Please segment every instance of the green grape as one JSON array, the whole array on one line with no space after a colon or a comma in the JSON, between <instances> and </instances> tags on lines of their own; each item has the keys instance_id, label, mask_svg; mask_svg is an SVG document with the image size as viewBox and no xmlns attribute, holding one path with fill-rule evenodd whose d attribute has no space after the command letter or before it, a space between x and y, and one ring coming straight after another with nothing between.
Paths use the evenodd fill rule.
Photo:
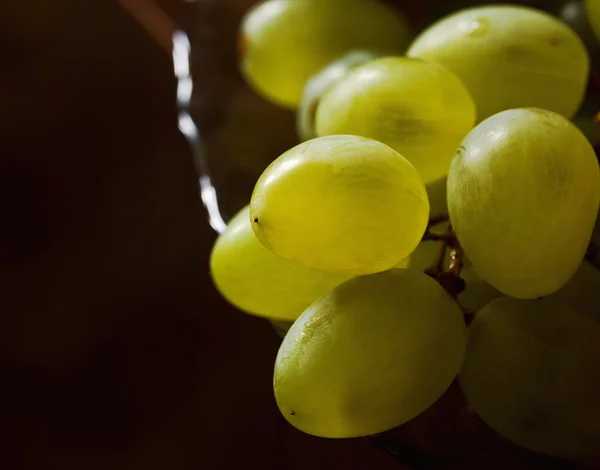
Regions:
<instances>
[{"instance_id":1,"label":"green grape","mask_svg":"<svg viewBox=\"0 0 600 470\"><path fill-rule=\"evenodd\" d=\"M600 0L585 0L585 8L587 13L587 17L590 24L597 39L600 40Z\"/></svg>"},{"instance_id":2,"label":"green grape","mask_svg":"<svg viewBox=\"0 0 600 470\"><path fill-rule=\"evenodd\" d=\"M576 272L566 284L558 291L548 297L568 305L574 309L595 319L600 321L600 271L588 262L584 261Z\"/></svg>"},{"instance_id":3,"label":"green grape","mask_svg":"<svg viewBox=\"0 0 600 470\"><path fill-rule=\"evenodd\" d=\"M368 51L353 51L325 68L309 81L304 89L299 109L297 115L297 133L302 141L310 140L317 137L315 129L315 120L317 108L321 99L329 90L352 70L380 56L378 54Z\"/></svg>"},{"instance_id":4,"label":"green grape","mask_svg":"<svg viewBox=\"0 0 600 470\"><path fill-rule=\"evenodd\" d=\"M228 301L241 310L253 314L275 319L294 320L315 300L349 278L348 276L321 272L308 268L276 255L262 245L256 237L252 229L247 205L229 223L226 229L218 238L212 250L210 262L212 277L217 288Z\"/></svg>"},{"instance_id":5,"label":"green grape","mask_svg":"<svg viewBox=\"0 0 600 470\"><path fill-rule=\"evenodd\" d=\"M542 453L567 458L589 457L600 452L600 324L560 303L548 298L540 300L520 300L503 297L492 302L478 312L469 329L466 355L459 377L459 382L471 407L485 423L505 438L523 447Z\"/></svg>"},{"instance_id":6,"label":"green grape","mask_svg":"<svg viewBox=\"0 0 600 470\"><path fill-rule=\"evenodd\" d=\"M300 103L302 92L308 80L333 61L355 49L376 50L388 54L403 54L410 39L407 23L401 15L377 0L266 0L250 10L243 21L240 41L241 69L248 82L264 97L284 107L296 108Z\"/></svg>"},{"instance_id":7,"label":"green grape","mask_svg":"<svg viewBox=\"0 0 600 470\"><path fill-rule=\"evenodd\" d=\"M335 438L364 436L388 430L413 418L428 408L440 397L455 378L464 356L465 344L465 325L460 308L436 281L422 273L409 270L392 270L387 272L355 278L341 285L309 307L291 327L278 352L274 374L274 391L278 406L284 417L297 429L316 436Z\"/></svg>"},{"instance_id":8,"label":"green grape","mask_svg":"<svg viewBox=\"0 0 600 470\"><path fill-rule=\"evenodd\" d=\"M425 187L413 166L397 152L382 143L362 137L341 135L318 138L301 144L286 152L272 163L259 178L251 199L250 214L254 231L263 244L281 256L294 260L306 266L324 271L357 275L374 273L392 268L409 255L419 243L428 223L429 205Z\"/></svg>"},{"instance_id":9,"label":"green grape","mask_svg":"<svg viewBox=\"0 0 600 470\"><path fill-rule=\"evenodd\" d=\"M456 148L475 123L475 107L472 99L460 80L444 67L416 59L400 57L386 57L377 59L357 68L345 77L323 97L317 110L316 127L317 135L349 134L365 136L382 142L397 150L413 164L425 182L429 183L445 176Z\"/></svg>"},{"instance_id":10,"label":"green grape","mask_svg":"<svg viewBox=\"0 0 600 470\"><path fill-rule=\"evenodd\" d=\"M532 298L551 294L563 286L579 267L587 248L600 202L600 172L594 151L585 136L570 122L558 114L545 110L531 108L504 111L482 122L467 136L452 163L447 184L450 219L461 247L479 274L494 287L506 295L519 298Z\"/></svg>"},{"instance_id":11,"label":"green grape","mask_svg":"<svg viewBox=\"0 0 600 470\"><path fill-rule=\"evenodd\" d=\"M584 95L589 71L589 56L579 36L559 20L546 13L527 7L505 5L477 7L461 11L439 21L418 36L408 50L407 56L418 57L445 65L462 80L474 98L477 108L477 116L480 121L503 110L525 107L536 107L551 110L570 118L575 114Z\"/></svg>"}]
</instances>

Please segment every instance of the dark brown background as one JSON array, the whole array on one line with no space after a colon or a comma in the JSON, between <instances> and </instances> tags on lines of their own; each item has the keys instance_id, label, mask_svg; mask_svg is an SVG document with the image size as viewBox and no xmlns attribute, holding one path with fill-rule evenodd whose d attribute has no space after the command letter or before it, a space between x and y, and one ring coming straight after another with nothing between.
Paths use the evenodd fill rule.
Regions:
<instances>
[{"instance_id":1,"label":"dark brown background","mask_svg":"<svg viewBox=\"0 0 600 470\"><path fill-rule=\"evenodd\" d=\"M227 469L257 467L262 469L403 468L365 441L322 441L298 433L285 423L276 409L271 392L271 371L278 341L268 323L241 314L226 305L216 293L208 276L207 258L214 236L207 224L197 196L196 178L187 148L176 127L171 60L114 1L12 0L0 4L0 449L3 469ZM180 15L186 6L175 0L162 3Z\"/></svg>"}]
</instances>

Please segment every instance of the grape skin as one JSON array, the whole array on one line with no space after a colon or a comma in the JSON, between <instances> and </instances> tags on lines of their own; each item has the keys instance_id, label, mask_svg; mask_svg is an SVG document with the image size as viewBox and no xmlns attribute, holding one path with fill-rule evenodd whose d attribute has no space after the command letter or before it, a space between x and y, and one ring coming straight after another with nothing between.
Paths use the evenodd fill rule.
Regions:
<instances>
[{"instance_id":1,"label":"grape skin","mask_svg":"<svg viewBox=\"0 0 600 470\"><path fill-rule=\"evenodd\" d=\"M406 422L432 405L444 392L453 380L460 367L464 355L466 331L461 309L435 280L422 273L409 270L392 270L387 272L355 278L339 286L331 293L321 298L305 311L288 332L278 352L274 374L274 391L278 406L283 415L293 426L306 433L321 437L338 438L364 436L384 431Z\"/></svg>"},{"instance_id":2,"label":"grape skin","mask_svg":"<svg viewBox=\"0 0 600 470\"><path fill-rule=\"evenodd\" d=\"M471 407L484 422L505 438L521 446L541 453L567 458L586 458L600 452L600 324L589 318L552 299L532 300L520 300L504 297L490 303L477 314L469 329L466 356L458 379Z\"/></svg>"},{"instance_id":3,"label":"grape skin","mask_svg":"<svg viewBox=\"0 0 600 470\"><path fill-rule=\"evenodd\" d=\"M249 206L246 206L229 222L225 231L218 238L213 247L210 260L212 278L220 293L233 305L245 312L274 319L294 320L315 300L349 278L348 276L322 272L310 269L276 255L262 245L254 234L249 217Z\"/></svg>"},{"instance_id":4,"label":"grape skin","mask_svg":"<svg viewBox=\"0 0 600 470\"><path fill-rule=\"evenodd\" d=\"M337 83L322 99L317 109L316 128L318 135L349 134L365 136L385 143L400 153L414 165L426 184L447 176L450 162L459 144L475 124L475 105L470 95L458 78L444 67L419 60L400 57L386 57L377 59L357 68Z\"/></svg>"},{"instance_id":5,"label":"grape skin","mask_svg":"<svg viewBox=\"0 0 600 470\"><path fill-rule=\"evenodd\" d=\"M356 275L367 274L386 270L395 266L409 255L419 243L428 223L429 205L425 188L416 171L408 161L392 149L382 143L356 136L328 136L303 143L286 152L271 164L259 179L253 193L250 206L250 215L256 235L263 244L281 256L294 260L308 267L325 271Z\"/></svg>"},{"instance_id":6,"label":"grape skin","mask_svg":"<svg viewBox=\"0 0 600 470\"><path fill-rule=\"evenodd\" d=\"M503 110L525 107L536 107L551 110L570 118L575 114L584 96L590 65L587 50L578 35L557 19L541 11L526 7L506 5L477 7L458 12L439 21L419 35L408 49L407 56L418 57L445 65L462 80L473 97L477 107L477 114L480 121Z\"/></svg>"},{"instance_id":7,"label":"grape skin","mask_svg":"<svg viewBox=\"0 0 600 470\"><path fill-rule=\"evenodd\" d=\"M584 135L571 123L556 113L532 108L502 112L481 123L467 136L452 163L448 179L448 202L450 218L460 245L479 274L497 290L516 298L533 298L551 294L564 285L575 272L583 259L592 231L600 200L600 172L594 151Z\"/></svg>"},{"instance_id":8,"label":"grape skin","mask_svg":"<svg viewBox=\"0 0 600 470\"><path fill-rule=\"evenodd\" d=\"M248 12L242 24L241 39L241 70L248 82L265 98L284 107L295 109L299 105L303 89L309 79L333 61L355 49L379 50L386 54L403 54L410 39L409 27L402 16L379 1L373 0L268 0L260 3Z\"/></svg>"},{"instance_id":9,"label":"grape skin","mask_svg":"<svg viewBox=\"0 0 600 470\"><path fill-rule=\"evenodd\" d=\"M369 51L354 51L335 61L321 71L308 82L303 92L302 99L297 114L297 131L298 135L303 142L317 137L315 126L315 120L316 110L321 99L327 92L353 69L370 61L378 57L379 54Z\"/></svg>"}]
</instances>

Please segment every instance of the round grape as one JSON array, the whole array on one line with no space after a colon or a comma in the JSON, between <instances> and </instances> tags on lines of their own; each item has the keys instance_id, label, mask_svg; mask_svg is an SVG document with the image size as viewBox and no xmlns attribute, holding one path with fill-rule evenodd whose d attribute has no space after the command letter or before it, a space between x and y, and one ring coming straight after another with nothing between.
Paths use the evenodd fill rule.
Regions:
<instances>
[{"instance_id":1,"label":"round grape","mask_svg":"<svg viewBox=\"0 0 600 470\"><path fill-rule=\"evenodd\" d=\"M600 453L600 324L551 299L533 300L520 300L503 297L492 302L478 312L469 330L466 356L459 377L460 384L471 407L488 426L507 439L523 447L542 453L567 458L588 457Z\"/></svg>"},{"instance_id":2,"label":"round grape","mask_svg":"<svg viewBox=\"0 0 600 470\"><path fill-rule=\"evenodd\" d=\"M533 298L553 293L565 284L578 268L585 254L592 232L600 201L600 172L594 151L587 139L573 124L558 114L544 110L531 108L502 112L482 122L467 136L452 163L447 183L449 214L457 237L465 253L479 274L494 287L506 295L519 298Z\"/></svg>"},{"instance_id":3,"label":"round grape","mask_svg":"<svg viewBox=\"0 0 600 470\"><path fill-rule=\"evenodd\" d=\"M255 233L263 244L278 254L312 268L326 271L357 275L374 273L392 268L409 255L419 243L428 223L429 205L425 187L416 171L406 159L385 144L363 137L338 135L314 139L296 146L275 160L260 177L254 190L250 206L250 215Z\"/></svg>"},{"instance_id":4,"label":"round grape","mask_svg":"<svg viewBox=\"0 0 600 470\"><path fill-rule=\"evenodd\" d=\"M419 35L408 49L407 56L418 57L445 65L462 80L475 100L478 119L482 120L503 110L525 107L536 107L551 110L570 118L575 114L585 93L589 70L589 58L585 46L577 34L559 20L548 14L532 8L506 5L477 7L458 12L439 21Z\"/></svg>"},{"instance_id":5,"label":"round grape","mask_svg":"<svg viewBox=\"0 0 600 470\"><path fill-rule=\"evenodd\" d=\"M294 320L315 300L349 278L348 276L322 272L308 268L276 255L262 245L255 235L251 225L248 205L229 222L226 229L218 238L213 247L210 260L212 278L218 290L229 302L241 310L256 315L277 319Z\"/></svg>"},{"instance_id":6,"label":"round grape","mask_svg":"<svg viewBox=\"0 0 600 470\"><path fill-rule=\"evenodd\" d=\"M385 143L399 152L413 164L425 182L429 183L447 175L450 162L459 144L475 124L475 107L472 99L460 80L444 67L420 60L400 57L385 57L370 62L356 69L345 77L325 95L317 109L316 128L318 135L349 134L365 136Z\"/></svg>"},{"instance_id":7,"label":"round grape","mask_svg":"<svg viewBox=\"0 0 600 470\"><path fill-rule=\"evenodd\" d=\"M408 26L402 16L377 0L266 0L250 10L243 21L240 41L241 69L248 82L262 95L271 101L284 107L295 108L300 104L302 91L309 79L333 61L353 50L359 49L376 50L392 54L403 54L409 41Z\"/></svg>"},{"instance_id":8,"label":"round grape","mask_svg":"<svg viewBox=\"0 0 600 470\"><path fill-rule=\"evenodd\" d=\"M284 340L277 355L274 374L274 388L277 404L284 417L299 430L317 436L335 438L364 436L384 431L406 422L430 407L444 392L455 378L463 359L465 347L465 324L460 308L435 280L422 273L408 270L392 270L387 272L355 278L341 285L309 307L293 325Z\"/></svg>"}]
</instances>

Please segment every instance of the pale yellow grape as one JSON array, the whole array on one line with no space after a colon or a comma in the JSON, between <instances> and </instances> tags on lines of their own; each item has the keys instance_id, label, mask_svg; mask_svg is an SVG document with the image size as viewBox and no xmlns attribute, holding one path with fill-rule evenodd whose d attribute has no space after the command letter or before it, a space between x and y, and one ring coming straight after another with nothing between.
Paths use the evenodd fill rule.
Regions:
<instances>
[{"instance_id":1,"label":"pale yellow grape","mask_svg":"<svg viewBox=\"0 0 600 470\"><path fill-rule=\"evenodd\" d=\"M253 232L249 216L249 208L247 205L229 222L226 229L218 238L213 247L210 260L211 274L217 288L228 301L241 310L253 314L275 319L294 320L315 300L349 278L348 276L322 272L311 269L276 255L262 245Z\"/></svg>"},{"instance_id":2,"label":"pale yellow grape","mask_svg":"<svg viewBox=\"0 0 600 470\"><path fill-rule=\"evenodd\" d=\"M577 34L555 17L536 9L520 6L505 5L501 6L483 6L460 11L439 21L420 34L408 49L407 56L418 57L445 65L461 79L474 98L477 108L477 116L480 121L503 110L525 107L537 107L551 110L570 118L574 115L579 107L585 92L589 69L589 58L585 46Z\"/></svg>"},{"instance_id":3,"label":"pale yellow grape","mask_svg":"<svg viewBox=\"0 0 600 470\"><path fill-rule=\"evenodd\" d=\"M357 67L378 57L379 54L369 51L353 51L332 63L321 71L308 82L303 92L301 102L297 114L297 133L302 141L310 140L317 137L315 129L315 122L316 110L321 99L329 90L352 70Z\"/></svg>"},{"instance_id":4,"label":"pale yellow grape","mask_svg":"<svg viewBox=\"0 0 600 470\"><path fill-rule=\"evenodd\" d=\"M294 109L300 104L302 92L309 79L333 61L353 50L359 49L376 50L386 54L403 54L408 44L410 35L407 24L401 15L378 0L266 0L250 10L243 21L241 35L241 69L248 82L262 95L277 104Z\"/></svg>"},{"instance_id":5,"label":"pale yellow grape","mask_svg":"<svg viewBox=\"0 0 600 470\"><path fill-rule=\"evenodd\" d=\"M318 135L349 134L365 136L382 142L397 150L413 164L425 182L429 183L447 175L450 162L460 142L472 128L476 119L474 102L465 87L455 75L444 67L417 59L398 57L386 57L377 59L355 69L336 84L322 99L317 109L316 130Z\"/></svg>"},{"instance_id":6,"label":"pale yellow grape","mask_svg":"<svg viewBox=\"0 0 600 470\"><path fill-rule=\"evenodd\" d=\"M590 239L600 200L600 172L594 151L585 136L569 121L553 112L531 108L501 112L481 123L467 136L452 163L447 183L450 218L460 245L478 273L489 283L504 294L519 298L533 298L550 294L562 287L576 271L582 261Z\"/></svg>"},{"instance_id":7,"label":"pale yellow grape","mask_svg":"<svg viewBox=\"0 0 600 470\"><path fill-rule=\"evenodd\" d=\"M479 311L469 329L466 357L458 379L471 407L483 421L502 436L519 445L538 452L568 458L586 457L600 454L600 324L562 304L547 298L540 300L520 300L504 297L494 301Z\"/></svg>"},{"instance_id":8,"label":"pale yellow grape","mask_svg":"<svg viewBox=\"0 0 600 470\"><path fill-rule=\"evenodd\" d=\"M259 178L253 193L250 206L250 215L255 233L263 244L281 256L291 259L314 269L355 275L368 274L390 269L406 258L419 243L428 223L429 205L425 187L415 169L406 159L389 147L377 141L357 136L329 136L311 140L294 147L274 161Z\"/></svg>"},{"instance_id":9,"label":"pale yellow grape","mask_svg":"<svg viewBox=\"0 0 600 470\"><path fill-rule=\"evenodd\" d=\"M465 344L465 325L461 309L436 281L422 273L409 270L392 270L382 273L355 278L341 285L309 307L293 325L284 339L277 356L274 374L274 391L278 406L284 417L299 430L317 436L335 438L364 436L384 431L408 421L430 407L444 392L456 376L464 356Z\"/></svg>"},{"instance_id":10,"label":"pale yellow grape","mask_svg":"<svg viewBox=\"0 0 600 470\"><path fill-rule=\"evenodd\" d=\"M585 7L587 15L588 20L590 24L597 39L600 41L600 0L585 0Z\"/></svg>"}]
</instances>

